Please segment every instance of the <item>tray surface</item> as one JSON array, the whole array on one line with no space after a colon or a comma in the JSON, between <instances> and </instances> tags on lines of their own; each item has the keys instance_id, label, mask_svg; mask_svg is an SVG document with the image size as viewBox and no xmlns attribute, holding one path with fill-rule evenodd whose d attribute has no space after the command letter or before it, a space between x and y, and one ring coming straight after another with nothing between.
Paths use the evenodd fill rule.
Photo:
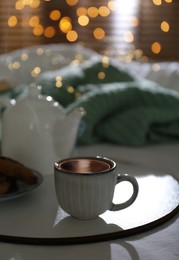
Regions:
<instances>
[{"instance_id":1,"label":"tray surface","mask_svg":"<svg viewBox=\"0 0 179 260\"><path fill-rule=\"evenodd\" d=\"M152 169L147 169L137 165L120 165L119 173L127 173L133 175L137 178L139 185L139 195L135 202L129 207L123 210L116 212L107 211L96 219L92 220L79 220L69 216L58 206L55 194L53 175L44 177L44 180L40 187L32 193L14 200L10 200L0 203L0 241L13 243L47 245L79 244L86 243L90 243L125 237L147 231L165 222L173 216L179 211L179 185L178 180L171 175L165 174ZM114 198L114 202L120 202L126 199L132 191L130 184L123 182L116 187Z\"/></svg>"}]
</instances>

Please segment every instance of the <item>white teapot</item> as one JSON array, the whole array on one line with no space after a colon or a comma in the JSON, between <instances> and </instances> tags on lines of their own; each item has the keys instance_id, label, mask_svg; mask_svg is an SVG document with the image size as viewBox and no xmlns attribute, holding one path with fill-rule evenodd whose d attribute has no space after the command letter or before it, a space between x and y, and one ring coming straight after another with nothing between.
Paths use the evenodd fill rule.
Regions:
<instances>
[{"instance_id":1,"label":"white teapot","mask_svg":"<svg viewBox=\"0 0 179 260\"><path fill-rule=\"evenodd\" d=\"M70 156L73 150L75 144L80 121L85 112L83 108L77 108L69 114L67 116L65 110L58 102L56 102L50 97L40 95L40 88L33 85L29 86L29 95L21 99L10 106L4 111L2 118L2 155L17 160L32 169L34 169L45 175L53 173L53 167L55 162L62 158Z\"/></svg>"}]
</instances>

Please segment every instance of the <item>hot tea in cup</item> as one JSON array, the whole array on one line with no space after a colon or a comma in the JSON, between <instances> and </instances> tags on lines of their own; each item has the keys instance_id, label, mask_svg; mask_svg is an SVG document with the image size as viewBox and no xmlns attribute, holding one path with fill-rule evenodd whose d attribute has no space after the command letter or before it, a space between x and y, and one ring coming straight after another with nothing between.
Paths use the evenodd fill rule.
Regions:
<instances>
[{"instance_id":1,"label":"hot tea in cup","mask_svg":"<svg viewBox=\"0 0 179 260\"><path fill-rule=\"evenodd\" d=\"M118 175L116 168L116 164L113 160L98 156L96 157L84 157L68 158L55 163L54 169L55 187L57 199L60 207L66 212L72 216L81 219L93 219L97 217L101 214L108 210L115 211L123 209L131 205L135 200L137 196L138 192L138 184L136 180L133 176L125 175ZM131 183L133 187L133 194L126 202L118 204L113 204L113 198L115 186L122 181L127 181Z\"/></svg>"}]
</instances>

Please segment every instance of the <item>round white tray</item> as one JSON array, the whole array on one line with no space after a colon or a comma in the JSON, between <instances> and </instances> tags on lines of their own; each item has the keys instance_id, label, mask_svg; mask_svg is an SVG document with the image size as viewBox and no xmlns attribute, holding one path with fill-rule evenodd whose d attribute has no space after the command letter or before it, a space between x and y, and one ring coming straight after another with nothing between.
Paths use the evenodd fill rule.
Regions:
<instances>
[{"instance_id":1,"label":"round white tray","mask_svg":"<svg viewBox=\"0 0 179 260\"><path fill-rule=\"evenodd\" d=\"M178 180L171 176L164 173L160 173L152 169L148 169L135 165L120 165L120 172L133 175L137 178L139 185L139 195L135 202L129 207L123 210L116 212L107 211L96 219L92 220L79 220L69 216L58 206L55 194L53 175L44 177L43 183L34 191L24 196L6 201L0 202L0 241L4 242L25 244L46 245L54 245L75 244L90 243L125 237L141 233L156 227L168 220L178 212L179 208L179 185ZM124 183L120 183L120 191L117 187L115 191L114 201L124 200L130 195L131 189L130 184Z\"/></svg>"}]
</instances>

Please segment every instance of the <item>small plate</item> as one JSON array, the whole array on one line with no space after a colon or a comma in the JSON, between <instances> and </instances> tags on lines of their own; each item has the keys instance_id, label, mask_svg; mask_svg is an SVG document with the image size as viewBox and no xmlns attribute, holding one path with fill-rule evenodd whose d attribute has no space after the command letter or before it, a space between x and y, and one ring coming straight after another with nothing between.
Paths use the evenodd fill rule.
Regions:
<instances>
[{"instance_id":1,"label":"small plate","mask_svg":"<svg viewBox=\"0 0 179 260\"><path fill-rule=\"evenodd\" d=\"M42 175L38 172L34 170L32 170L33 172L37 177L37 182L34 184L30 185L20 181L17 181L17 188L16 188L13 190L5 194L1 195L0 196L0 202L7 200L13 199L24 195L30 192L36 188L42 183L43 179Z\"/></svg>"}]
</instances>

